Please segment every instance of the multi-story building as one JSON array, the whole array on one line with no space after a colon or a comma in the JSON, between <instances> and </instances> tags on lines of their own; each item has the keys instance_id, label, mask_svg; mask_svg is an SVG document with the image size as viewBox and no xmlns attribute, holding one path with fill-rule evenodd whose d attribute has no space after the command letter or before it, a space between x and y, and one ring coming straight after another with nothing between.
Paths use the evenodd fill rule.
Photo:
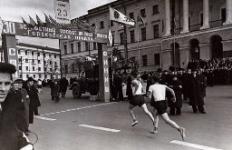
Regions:
<instances>
[{"instance_id":1,"label":"multi-story building","mask_svg":"<svg viewBox=\"0 0 232 150\"><path fill-rule=\"evenodd\" d=\"M19 78L21 78L25 80L29 77L32 77L37 80L38 79L45 80L43 79L59 78L61 77L60 66L60 50L58 49L47 47L22 43L18 43L17 47L18 53L18 72Z\"/></svg>"},{"instance_id":2,"label":"multi-story building","mask_svg":"<svg viewBox=\"0 0 232 150\"><path fill-rule=\"evenodd\" d=\"M109 6L114 8L120 11L136 21L135 27L129 26L126 27L127 42L128 50L128 57L134 59L138 62L140 71L144 71L155 70L160 67L166 69L172 65L185 68L190 60L195 59L207 59L227 57L232 56L232 0L117 0L117 1L89 10L87 15L79 17L79 19L84 20L96 28L96 32L107 34L110 28L112 31L114 42L114 47L117 47L123 54L125 48L123 42L125 38L125 31L122 25L109 20ZM76 75L75 62L79 56L90 55L93 53L97 53L97 48L95 43L87 43L72 41L63 41L61 44L61 48L64 70L70 75ZM138 16L143 18L144 23L137 21Z\"/></svg>"}]
</instances>

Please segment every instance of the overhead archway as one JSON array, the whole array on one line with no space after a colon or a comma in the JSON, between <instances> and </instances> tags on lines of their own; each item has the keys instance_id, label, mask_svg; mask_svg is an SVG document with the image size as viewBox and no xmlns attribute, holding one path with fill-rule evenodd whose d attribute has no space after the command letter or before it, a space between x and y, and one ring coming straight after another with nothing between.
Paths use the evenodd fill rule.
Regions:
<instances>
[{"instance_id":1,"label":"overhead archway","mask_svg":"<svg viewBox=\"0 0 232 150\"><path fill-rule=\"evenodd\" d=\"M175 67L180 67L180 47L178 43L172 43L171 46L171 57L172 65Z\"/></svg>"},{"instance_id":2,"label":"overhead archway","mask_svg":"<svg viewBox=\"0 0 232 150\"><path fill-rule=\"evenodd\" d=\"M190 42L190 51L191 59L194 60L199 60L200 58L200 53L199 40L197 39L191 39Z\"/></svg>"},{"instance_id":3,"label":"overhead archway","mask_svg":"<svg viewBox=\"0 0 232 150\"><path fill-rule=\"evenodd\" d=\"M215 35L211 37L210 40L211 56L211 58L223 58L223 47L222 40L221 36L217 35Z\"/></svg>"}]
</instances>

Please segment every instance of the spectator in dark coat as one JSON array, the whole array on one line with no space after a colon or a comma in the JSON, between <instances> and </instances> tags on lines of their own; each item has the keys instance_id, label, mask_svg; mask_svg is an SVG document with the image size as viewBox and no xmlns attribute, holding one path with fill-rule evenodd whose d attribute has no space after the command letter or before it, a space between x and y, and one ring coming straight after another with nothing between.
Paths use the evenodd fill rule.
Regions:
<instances>
[{"instance_id":1,"label":"spectator in dark coat","mask_svg":"<svg viewBox=\"0 0 232 150\"><path fill-rule=\"evenodd\" d=\"M55 102L59 102L59 97L60 85L58 81L59 80L55 80L52 82L51 91L52 100L55 100Z\"/></svg>"},{"instance_id":2,"label":"spectator in dark coat","mask_svg":"<svg viewBox=\"0 0 232 150\"><path fill-rule=\"evenodd\" d=\"M60 80L60 90L62 98L64 98L65 97L68 85L69 84L67 79L64 77Z\"/></svg>"},{"instance_id":3,"label":"spectator in dark coat","mask_svg":"<svg viewBox=\"0 0 232 150\"><path fill-rule=\"evenodd\" d=\"M169 86L174 90L176 98L176 102L170 101L169 100L170 111L170 115L181 115L182 99L182 85L181 81L176 77L178 76L174 76L172 82L173 83Z\"/></svg>"},{"instance_id":4,"label":"spectator in dark coat","mask_svg":"<svg viewBox=\"0 0 232 150\"><path fill-rule=\"evenodd\" d=\"M34 114L37 115L39 115L38 111L38 107L41 106L41 105L38 94L38 89L35 87L34 82L35 82L33 78L28 78L27 84L28 82L27 92L29 96L30 101L29 108L29 123L32 124L34 119Z\"/></svg>"},{"instance_id":5,"label":"spectator in dark coat","mask_svg":"<svg viewBox=\"0 0 232 150\"><path fill-rule=\"evenodd\" d=\"M190 104L192 107L194 113L197 113L198 109L200 113L206 113L204 107L204 95L202 91L202 83L203 85L201 78L197 75L197 71L194 71L191 80L190 84L191 88L190 87L191 92L190 97Z\"/></svg>"}]
</instances>

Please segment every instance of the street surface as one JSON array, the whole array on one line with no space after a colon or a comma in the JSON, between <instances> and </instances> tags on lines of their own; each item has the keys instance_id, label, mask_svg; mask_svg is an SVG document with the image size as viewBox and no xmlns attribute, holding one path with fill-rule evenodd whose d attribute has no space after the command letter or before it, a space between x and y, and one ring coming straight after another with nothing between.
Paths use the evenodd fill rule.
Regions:
<instances>
[{"instance_id":1,"label":"street surface","mask_svg":"<svg viewBox=\"0 0 232 150\"><path fill-rule=\"evenodd\" d=\"M38 134L38 141L35 145L35 150L195 150L199 149L204 150L232 150L232 110L232 86L216 86L207 88L206 108L207 114L193 114L191 108L188 104L184 104L183 108L183 112L181 116L171 116L172 119L182 126L186 128L187 137L185 142L181 142L181 138L179 132L178 132L160 120L159 130L158 134L154 135L149 133L152 128L152 124L148 117L144 114L140 108L136 108L135 111L139 124L134 127L131 127L131 119L128 112L128 101L119 102L105 103L93 101L90 101L87 96L84 96L80 99L73 99L69 89L65 99L63 99L58 103L51 101L50 94L50 89L44 88L40 96L40 98L42 105L39 109L40 116L36 118L34 124L30 126L30 130ZM31 135L30 135L31 139L36 139Z\"/></svg>"}]
</instances>

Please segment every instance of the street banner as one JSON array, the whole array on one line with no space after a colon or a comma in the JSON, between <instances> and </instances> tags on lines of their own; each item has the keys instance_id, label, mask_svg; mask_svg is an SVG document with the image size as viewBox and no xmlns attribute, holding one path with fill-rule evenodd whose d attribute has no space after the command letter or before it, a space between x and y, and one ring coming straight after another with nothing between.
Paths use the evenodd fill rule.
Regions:
<instances>
[{"instance_id":1,"label":"street banner","mask_svg":"<svg viewBox=\"0 0 232 150\"><path fill-rule=\"evenodd\" d=\"M63 24L70 24L70 5L69 0L55 0L55 18L58 23Z\"/></svg>"},{"instance_id":2,"label":"street banner","mask_svg":"<svg viewBox=\"0 0 232 150\"><path fill-rule=\"evenodd\" d=\"M2 35L3 29L4 24L2 18L0 16L0 40Z\"/></svg>"},{"instance_id":3,"label":"street banner","mask_svg":"<svg viewBox=\"0 0 232 150\"><path fill-rule=\"evenodd\" d=\"M31 27L32 26L27 26L26 24L14 22L4 21L3 24L3 34L17 35L24 36L34 37L43 38L48 38L66 40L75 40L91 42L103 42L103 43L107 42L108 38L108 34L92 33L84 31L78 30L65 29L56 27L48 27L40 26L42 27L37 26Z\"/></svg>"},{"instance_id":4,"label":"street banner","mask_svg":"<svg viewBox=\"0 0 232 150\"><path fill-rule=\"evenodd\" d=\"M135 26L135 21L132 19L128 17L119 11L110 7L109 6L110 16L110 20L124 24L132 26Z\"/></svg>"}]
</instances>

